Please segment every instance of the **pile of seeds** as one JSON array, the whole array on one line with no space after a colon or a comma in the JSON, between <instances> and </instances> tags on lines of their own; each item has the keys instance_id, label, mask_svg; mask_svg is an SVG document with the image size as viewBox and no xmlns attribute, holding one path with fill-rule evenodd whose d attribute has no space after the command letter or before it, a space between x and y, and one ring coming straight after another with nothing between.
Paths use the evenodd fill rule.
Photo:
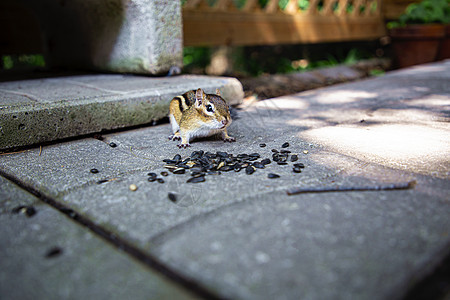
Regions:
<instances>
[{"instance_id":1,"label":"pile of seeds","mask_svg":"<svg viewBox=\"0 0 450 300\"><path fill-rule=\"evenodd\" d=\"M246 174L251 175L259 169L265 169L267 165L272 163L272 161L279 165L288 165L288 162L294 162L298 161L298 155L295 154L291 155L291 151L283 149L289 147L289 143L284 143L281 150L272 149L272 159L267 158L261 159L260 153L242 154L235 155L220 151L215 153L205 152L203 150L193 151L189 157L183 158L178 154L172 158L162 160L167 164L163 167L174 174L184 174L189 172L191 176L187 181L189 183L197 183L206 181L205 177L208 175L219 175L223 172L239 172L243 170ZM164 184L164 179L158 177L157 173L149 173L148 181L152 182L157 181ZM293 172L300 173L305 166L301 163L293 163ZM269 173L268 178L272 179L279 178L280 175L273 173ZM160 175L167 176L167 172L163 171ZM260 147L265 147L265 144L260 144Z\"/></svg>"}]
</instances>

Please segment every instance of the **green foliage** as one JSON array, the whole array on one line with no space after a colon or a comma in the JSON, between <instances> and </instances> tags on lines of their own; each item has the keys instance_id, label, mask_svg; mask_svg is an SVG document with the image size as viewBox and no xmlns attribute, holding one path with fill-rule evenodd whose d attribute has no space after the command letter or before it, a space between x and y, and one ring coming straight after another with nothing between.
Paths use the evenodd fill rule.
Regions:
<instances>
[{"instance_id":1,"label":"green foliage","mask_svg":"<svg viewBox=\"0 0 450 300\"><path fill-rule=\"evenodd\" d=\"M5 55L1 57L1 61L2 65L1 68L5 70L9 70L13 69L22 68L45 67L45 61L43 55L37 54L33 55Z\"/></svg>"},{"instance_id":2,"label":"green foliage","mask_svg":"<svg viewBox=\"0 0 450 300\"><path fill-rule=\"evenodd\" d=\"M405 26L408 24L428 24L432 23L449 24L450 22L450 0L425 0L419 3L412 3L405 9L405 13L402 14L396 22L389 22L388 27L389 29L397 27Z\"/></svg>"}]
</instances>

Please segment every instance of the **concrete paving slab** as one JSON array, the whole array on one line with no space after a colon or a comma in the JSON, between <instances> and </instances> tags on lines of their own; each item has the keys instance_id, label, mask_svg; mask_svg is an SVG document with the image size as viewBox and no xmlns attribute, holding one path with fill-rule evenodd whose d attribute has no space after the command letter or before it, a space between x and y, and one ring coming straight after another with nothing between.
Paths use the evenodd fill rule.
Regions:
<instances>
[{"instance_id":1,"label":"concrete paving slab","mask_svg":"<svg viewBox=\"0 0 450 300\"><path fill-rule=\"evenodd\" d=\"M3 229L0 234L0 256L0 293L3 299L120 299L128 298L141 299L194 299L188 292L172 283L161 275L144 266L109 244L78 224L0 176L0 225Z\"/></svg>"},{"instance_id":2,"label":"concrete paving slab","mask_svg":"<svg viewBox=\"0 0 450 300\"><path fill-rule=\"evenodd\" d=\"M375 192L314 194L291 196L278 192L250 197L245 201L228 206L185 224L152 241L152 251L165 263L198 280L217 289L222 296L233 299L400 299L409 288L436 263L435 259L448 252L449 247L448 232L450 225L448 200L433 198L415 191L395 191L391 192Z\"/></svg>"},{"instance_id":3,"label":"concrete paving slab","mask_svg":"<svg viewBox=\"0 0 450 300\"><path fill-rule=\"evenodd\" d=\"M242 299L283 297L290 299L302 296L307 299L398 299L449 254L449 205L448 126L446 111L450 101L446 85L450 63L441 63L406 70L405 76L415 79L405 82L402 71L378 78L255 103L246 103L228 131L238 142L229 144L215 139L194 140L190 149L178 149L175 142L166 140L171 128L168 124L115 133L105 134L102 141L85 139L43 147L41 157L46 153L50 155L38 163L40 148L1 156L0 172L44 194L63 206L69 208L143 252L162 260L173 269L221 296ZM258 152L263 157L270 156L272 148L279 149L284 142L291 143L287 149L297 154L306 167L301 174L291 173L292 161L286 166L271 165L250 175L233 171L219 175L208 175L204 183L190 184L185 182L187 175L168 175L163 184L147 181L147 173L153 171L159 174L163 169L162 159L172 157L178 153L185 157L195 150L224 151L235 154ZM418 182L413 190L395 191L326 193L286 196L286 189L293 187L352 187L404 183L412 180ZM71 170L84 169L92 162L102 163L107 168L92 180ZM268 172L277 172L281 177L277 179L267 179ZM68 168L58 168L55 157L65 162ZM178 194L175 203L168 198L169 191ZM420 140L416 140L418 125L426 134L419 134ZM136 192L129 189L131 184L138 186ZM109 142L117 143L117 147L110 149ZM426 90L428 78L432 81ZM403 131L392 130L401 126ZM77 153L77 146L84 150Z\"/></svg>"},{"instance_id":4,"label":"concrete paving slab","mask_svg":"<svg viewBox=\"0 0 450 300\"><path fill-rule=\"evenodd\" d=\"M202 88L210 94L219 88L224 98L232 105L241 104L243 97L242 85L237 80L232 78L197 76L185 76L154 78L139 76L109 74L111 75L84 75L55 78L18 81L0 83L0 150L36 144L112 129L151 123L167 116L169 103L173 97L192 89Z\"/></svg>"}]
</instances>

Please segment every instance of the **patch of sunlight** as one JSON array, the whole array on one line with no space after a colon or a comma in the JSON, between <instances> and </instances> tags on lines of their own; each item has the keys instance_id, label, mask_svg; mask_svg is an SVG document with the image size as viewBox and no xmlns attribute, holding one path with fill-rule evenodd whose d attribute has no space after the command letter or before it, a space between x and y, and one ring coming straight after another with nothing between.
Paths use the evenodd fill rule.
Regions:
<instances>
[{"instance_id":1,"label":"patch of sunlight","mask_svg":"<svg viewBox=\"0 0 450 300\"><path fill-rule=\"evenodd\" d=\"M348 103L363 99L373 98L378 95L375 93L361 91L343 90L341 91L333 91L325 93L320 94L317 98L317 102L323 104L337 104Z\"/></svg>"},{"instance_id":2,"label":"patch of sunlight","mask_svg":"<svg viewBox=\"0 0 450 300\"><path fill-rule=\"evenodd\" d=\"M439 129L416 125L410 126L399 124L391 125L376 125L362 128L334 126L308 130L302 133L301 137L323 145L344 154L349 154L358 158L397 168L408 169L413 172L424 173L429 173L433 171L440 172L445 177L448 172L450 152L450 131L443 129Z\"/></svg>"},{"instance_id":3,"label":"patch of sunlight","mask_svg":"<svg viewBox=\"0 0 450 300\"><path fill-rule=\"evenodd\" d=\"M303 110L308 108L310 106L309 105L308 101L301 99L297 97L285 96L279 98L271 99L256 102L256 108L282 109L284 110L299 109Z\"/></svg>"}]
</instances>

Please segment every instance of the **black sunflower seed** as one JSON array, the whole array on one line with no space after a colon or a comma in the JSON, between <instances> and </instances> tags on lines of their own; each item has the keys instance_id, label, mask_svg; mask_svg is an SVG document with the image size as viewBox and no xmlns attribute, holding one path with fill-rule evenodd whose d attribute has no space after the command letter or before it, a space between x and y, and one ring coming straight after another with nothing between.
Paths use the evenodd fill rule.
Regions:
<instances>
[{"instance_id":1,"label":"black sunflower seed","mask_svg":"<svg viewBox=\"0 0 450 300\"><path fill-rule=\"evenodd\" d=\"M256 162L252 164L255 168L264 169L265 167L265 165L260 162Z\"/></svg>"},{"instance_id":2,"label":"black sunflower seed","mask_svg":"<svg viewBox=\"0 0 450 300\"><path fill-rule=\"evenodd\" d=\"M298 156L296 155L292 155L291 157L291 161L294 162L298 160Z\"/></svg>"},{"instance_id":3,"label":"black sunflower seed","mask_svg":"<svg viewBox=\"0 0 450 300\"><path fill-rule=\"evenodd\" d=\"M63 251L61 248L57 247L52 247L54 248L49 249L45 255L46 258L51 258L61 255Z\"/></svg>"},{"instance_id":4,"label":"black sunflower seed","mask_svg":"<svg viewBox=\"0 0 450 300\"><path fill-rule=\"evenodd\" d=\"M20 206L15 208L11 211L14 213L24 213L27 217L31 217L35 215L37 211L36 210L33 206Z\"/></svg>"},{"instance_id":5,"label":"black sunflower seed","mask_svg":"<svg viewBox=\"0 0 450 300\"><path fill-rule=\"evenodd\" d=\"M149 177L148 180L149 182L153 182L157 180L157 178L155 177Z\"/></svg>"},{"instance_id":6,"label":"black sunflower seed","mask_svg":"<svg viewBox=\"0 0 450 300\"><path fill-rule=\"evenodd\" d=\"M186 183L195 183L204 182L205 180L205 176L200 176L198 177L192 177L186 181L188 182Z\"/></svg>"},{"instance_id":7,"label":"black sunflower seed","mask_svg":"<svg viewBox=\"0 0 450 300\"><path fill-rule=\"evenodd\" d=\"M283 143L281 147L284 148L286 148L290 146L288 142L284 142L286 143Z\"/></svg>"},{"instance_id":8,"label":"black sunflower seed","mask_svg":"<svg viewBox=\"0 0 450 300\"><path fill-rule=\"evenodd\" d=\"M260 154L258 153L253 153L248 155L251 157L255 157L259 158L260 156Z\"/></svg>"},{"instance_id":9,"label":"black sunflower seed","mask_svg":"<svg viewBox=\"0 0 450 300\"><path fill-rule=\"evenodd\" d=\"M281 150L280 153L284 154L288 154L292 152L289 150Z\"/></svg>"},{"instance_id":10,"label":"black sunflower seed","mask_svg":"<svg viewBox=\"0 0 450 300\"><path fill-rule=\"evenodd\" d=\"M221 168L220 167L220 171L224 171L225 172L230 171L234 169L233 166L226 165L224 166Z\"/></svg>"},{"instance_id":11,"label":"black sunflower seed","mask_svg":"<svg viewBox=\"0 0 450 300\"><path fill-rule=\"evenodd\" d=\"M245 170L246 174L249 175L254 173L255 172L255 168L251 166L247 166Z\"/></svg>"},{"instance_id":12,"label":"black sunflower seed","mask_svg":"<svg viewBox=\"0 0 450 300\"><path fill-rule=\"evenodd\" d=\"M280 176L280 175L272 173L269 173L268 176L268 178L272 179L276 178L279 178Z\"/></svg>"},{"instance_id":13,"label":"black sunflower seed","mask_svg":"<svg viewBox=\"0 0 450 300\"><path fill-rule=\"evenodd\" d=\"M177 154L173 157L172 161L173 160L178 162L177 163L181 161L182 157L181 159L181 155Z\"/></svg>"},{"instance_id":14,"label":"black sunflower seed","mask_svg":"<svg viewBox=\"0 0 450 300\"><path fill-rule=\"evenodd\" d=\"M169 200L175 203L176 201L177 203L177 195L175 193L169 192L168 195Z\"/></svg>"},{"instance_id":15,"label":"black sunflower seed","mask_svg":"<svg viewBox=\"0 0 450 300\"><path fill-rule=\"evenodd\" d=\"M164 183L165 182L164 179L160 178L157 178L158 183Z\"/></svg>"},{"instance_id":16,"label":"black sunflower seed","mask_svg":"<svg viewBox=\"0 0 450 300\"><path fill-rule=\"evenodd\" d=\"M266 144L264 143L259 144L260 147L266 147Z\"/></svg>"},{"instance_id":17,"label":"black sunflower seed","mask_svg":"<svg viewBox=\"0 0 450 300\"><path fill-rule=\"evenodd\" d=\"M271 160L267 158L265 159L264 159L260 162L265 165L272 163L271 162Z\"/></svg>"},{"instance_id":18,"label":"black sunflower seed","mask_svg":"<svg viewBox=\"0 0 450 300\"><path fill-rule=\"evenodd\" d=\"M297 163L292 166L300 168L305 168L305 165L302 163Z\"/></svg>"},{"instance_id":19,"label":"black sunflower seed","mask_svg":"<svg viewBox=\"0 0 450 300\"><path fill-rule=\"evenodd\" d=\"M216 155L224 158L227 158L228 157L228 153L226 152L219 151L215 154L218 154Z\"/></svg>"},{"instance_id":20,"label":"black sunflower seed","mask_svg":"<svg viewBox=\"0 0 450 300\"><path fill-rule=\"evenodd\" d=\"M157 174L152 172L151 172L147 174L148 176L156 178L157 176Z\"/></svg>"},{"instance_id":21,"label":"black sunflower seed","mask_svg":"<svg viewBox=\"0 0 450 300\"><path fill-rule=\"evenodd\" d=\"M183 168L180 168L173 170L173 173L176 174L184 174L185 173L185 169Z\"/></svg>"},{"instance_id":22,"label":"black sunflower seed","mask_svg":"<svg viewBox=\"0 0 450 300\"><path fill-rule=\"evenodd\" d=\"M297 173L301 173L301 168L299 167L294 167L293 170L293 172Z\"/></svg>"},{"instance_id":23,"label":"black sunflower seed","mask_svg":"<svg viewBox=\"0 0 450 300\"><path fill-rule=\"evenodd\" d=\"M89 171L94 174L99 173L99 170L94 168Z\"/></svg>"},{"instance_id":24,"label":"black sunflower seed","mask_svg":"<svg viewBox=\"0 0 450 300\"><path fill-rule=\"evenodd\" d=\"M117 147L117 144L113 142L111 142L110 141L109 146L113 148Z\"/></svg>"},{"instance_id":25,"label":"black sunflower seed","mask_svg":"<svg viewBox=\"0 0 450 300\"><path fill-rule=\"evenodd\" d=\"M163 176L168 176L169 175L168 172L164 171L163 170L160 174Z\"/></svg>"},{"instance_id":26,"label":"black sunflower seed","mask_svg":"<svg viewBox=\"0 0 450 300\"><path fill-rule=\"evenodd\" d=\"M289 164L285 161L278 161L277 164L280 165L286 165Z\"/></svg>"},{"instance_id":27,"label":"black sunflower seed","mask_svg":"<svg viewBox=\"0 0 450 300\"><path fill-rule=\"evenodd\" d=\"M276 149L275 149L270 150L274 153L278 153L279 151Z\"/></svg>"}]
</instances>

